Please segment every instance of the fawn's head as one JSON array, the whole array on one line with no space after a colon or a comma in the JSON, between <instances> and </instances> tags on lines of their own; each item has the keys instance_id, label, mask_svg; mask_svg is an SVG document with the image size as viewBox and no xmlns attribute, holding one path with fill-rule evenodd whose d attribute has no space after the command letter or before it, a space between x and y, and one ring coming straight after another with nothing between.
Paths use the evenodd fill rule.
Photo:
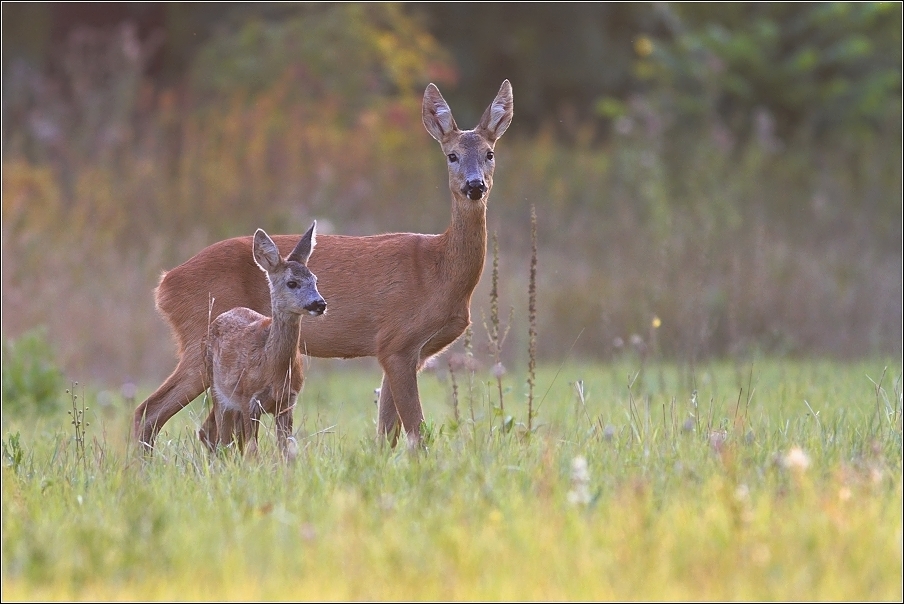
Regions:
<instances>
[{"instance_id":1,"label":"fawn's head","mask_svg":"<svg viewBox=\"0 0 904 604\"><path fill-rule=\"evenodd\" d=\"M496 97L485 111L478 124L473 130L460 131L446 102L435 85L431 83L427 87L423 98L422 118L427 131L439 142L447 158L450 189L456 199L468 198L473 201L485 201L492 187L494 167L494 145L511 123L513 115L513 104L512 87L506 79L502 84Z\"/></svg>"},{"instance_id":2,"label":"fawn's head","mask_svg":"<svg viewBox=\"0 0 904 604\"><path fill-rule=\"evenodd\" d=\"M292 252L284 258L280 256L277 246L263 229L256 229L253 242L253 254L255 262L267 274L273 311L299 315L306 313L313 315L322 315L326 310L326 303L318 291L316 285L317 279L307 267L307 263L316 244L316 220L302 237Z\"/></svg>"}]
</instances>

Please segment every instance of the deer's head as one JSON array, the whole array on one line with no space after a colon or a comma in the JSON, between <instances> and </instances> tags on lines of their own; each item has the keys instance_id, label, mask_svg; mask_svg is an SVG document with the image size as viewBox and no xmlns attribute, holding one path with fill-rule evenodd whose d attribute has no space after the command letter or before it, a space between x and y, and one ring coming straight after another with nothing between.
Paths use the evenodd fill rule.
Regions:
<instances>
[{"instance_id":1,"label":"deer's head","mask_svg":"<svg viewBox=\"0 0 904 604\"><path fill-rule=\"evenodd\" d=\"M469 199L473 201L485 201L492 187L495 164L494 155L494 145L511 123L513 115L513 100L511 84L506 79L502 84L496 97L483 114L475 129L463 131L459 129L448 105L434 84L428 84L424 96L422 110L422 118L426 129L440 144L447 158L450 190L456 199Z\"/></svg>"},{"instance_id":2,"label":"deer's head","mask_svg":"<svg viewBox=\"0 0 904 604\"><path fill-rule=\"evenodd\" d=\"M307 268L307 263L316 244L316 220L302 237L292 252L284 258L280 256L277 246L263 229L257 229L253 241L254 260L267 275L273 309L274 313L283 312L298 315L305 313L312 315L322 315L326 310L326 303L317 290L315 275Z\"/></svg>"}]
</instances>

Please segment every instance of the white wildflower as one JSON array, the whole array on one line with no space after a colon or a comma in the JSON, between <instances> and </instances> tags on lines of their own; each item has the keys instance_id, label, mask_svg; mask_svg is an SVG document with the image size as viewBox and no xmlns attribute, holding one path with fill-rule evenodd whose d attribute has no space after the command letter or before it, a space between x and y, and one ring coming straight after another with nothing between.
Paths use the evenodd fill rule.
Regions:
<instances>
[{"instance_id":1,"label":"white wildflower","mask_svg":"<svg viewBox=\"0 0 904 604\"><path fill-rule=\"evenodd\" d=\"M296 438L292 437L288 437L286 444L286 457L289 462L293 462L297 459L299 451L299 447Z\"/></svg>"},{"instance_id":2,"label":"white wildflower","mask_svg":"<svg viewBox=\"0 0 904 604\"><path fill-rule=\"evenodd\" d=\"M582 456L576 456L572 462L572 469L571 478L572 488L568 493L568 501L573 504L581 504L586 505L590 503L591 499L590 491L589 487L590 479L587 460Z\"/></svg>"},{"instance_id":3,"label":"white wildflower","mask_svg":"<svg viewBox=\"0 0 904 604\"><path fill-rule=\"evenodd\" d=\"M808 455L799 447L794 447L785 455L783 462L785 467L793 470L802 472L808 469L811 463Z\"/></svg>"}]
</instances>

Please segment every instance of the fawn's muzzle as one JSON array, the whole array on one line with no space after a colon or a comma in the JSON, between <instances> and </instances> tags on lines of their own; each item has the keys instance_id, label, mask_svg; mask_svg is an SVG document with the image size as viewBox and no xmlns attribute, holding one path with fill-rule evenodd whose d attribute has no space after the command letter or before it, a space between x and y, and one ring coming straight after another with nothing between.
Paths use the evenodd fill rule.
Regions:
<instances>
[{"instance_id":1,"label":"fawn's muzzle","mask_svg":"<svg viewBox=\"0 0 904 604\"><path fill-rule=\"evenodd\" d=\"M304 307L307 312L311 315L316 316L323 314L326 310L327 306L324 300L320 299L313 302L309 304Z\"/></svg>"}]
</instances>

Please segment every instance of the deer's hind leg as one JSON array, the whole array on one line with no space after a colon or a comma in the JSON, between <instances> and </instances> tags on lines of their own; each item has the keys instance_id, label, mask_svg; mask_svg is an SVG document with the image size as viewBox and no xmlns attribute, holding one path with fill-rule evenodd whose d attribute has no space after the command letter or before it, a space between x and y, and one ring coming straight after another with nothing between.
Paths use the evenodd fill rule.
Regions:
<instances>
[{"instance_id":1,"label":"deer's hind leg","mask_svg":"<svg viewBox=\"0 0 904 604\"><path fill-rule=\"evenodd\" d=\"M216 450L218 439L217 425L215 412L218 406L222 404L218 399L213 379L213 366L210 349L208 347L207 360L207 378L209 397L209 412L207 417L198 432L199 440L212 452Z\"/></svg>"},{"instance_id":2,"label":"deer's hind leg","mask_svg":"<svg viewBox=\"0 0 904 604\"><path fill-rule=\"evenodd\" d=\"M243 430L241 411L230 407L224 404L216 404L214 408L216 419L216 423L217 443L218 447L225 447L235 441L240 448L243 446L242 432Z\"/></svg>"},{"instance_id":3,"label":"deer's hind leg","mask_svg":"<svg viewBox=\"0 0 904 604\"><path fill-rule=\"evenodd\" d=\"M157 435L165 423L202 393L206 387L206 373L205 348L200 342L185 349L174 371L159 388L137 407L133 417L133 436L146 452L152 452Z\"/></svg>"},{"instance_id":4,"label":"deer's hind leg","mask_svg":"<svg viewBox=\"0 0 904 604\"><path fill-rule=\"evenodd\" d=\"M252 396L247 406L243 407L242 412L242 434L240 438L240 447L244 450L246 454L252 457L256 457L258 453L258 431L262 409L262 405L258 396Z\"/></svg>"},{"instance_id":5,"label":"deer's hind leg","mask_svg":"<svg viewBox=\"0 0 904 604\"><path fill-rule=\"evenodd\" d=\"M212 405L208 415L198 432L198 436L202 443L211 451L215 451L218 441L218 434L215 413L215 405ZM211 388L211 399L213 399L213 388Z\"/></svg>"}]
</instances>

